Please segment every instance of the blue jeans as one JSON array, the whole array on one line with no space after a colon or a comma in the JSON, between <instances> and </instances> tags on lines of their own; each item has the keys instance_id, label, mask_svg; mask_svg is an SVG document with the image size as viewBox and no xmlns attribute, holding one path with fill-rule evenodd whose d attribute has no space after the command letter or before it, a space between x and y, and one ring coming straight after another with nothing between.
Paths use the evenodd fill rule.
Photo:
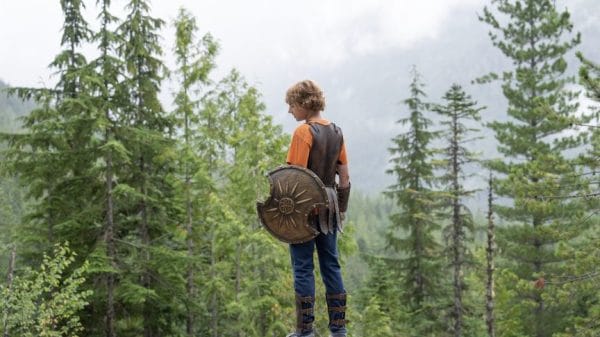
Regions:
<instances>
[{"instance_id":1,"label":"blue jeans","mask_svg":"<svg viewBox=\"0 0 600 337\"><path fill-rule=\"evenodd\" d=\"M299 244L290 244L290 249L294 280L294 286L296 293L302 296L315 296L314 264L313 259L314 251L316 247L322 277L326 290L327 294L338 294L345 293L341 272L337 247L337 231L333 232L335 233L326 235L322 233L312 240ZM346 332L345 327L330 326L331 332ZM333 317L338 320L341 317Z\"/></svg>"}]
</instances>

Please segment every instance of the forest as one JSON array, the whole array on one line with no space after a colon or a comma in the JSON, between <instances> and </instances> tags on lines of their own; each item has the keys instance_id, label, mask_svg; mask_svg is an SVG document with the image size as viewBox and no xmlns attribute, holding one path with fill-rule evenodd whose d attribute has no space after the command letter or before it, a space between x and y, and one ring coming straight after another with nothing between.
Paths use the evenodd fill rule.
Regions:
<instances>
[{"instance_id":1,"label":"forest","mask_svg":"<svg viewBox=\"0 0 600 337\"><path fill-rule=\"evenodd\" d=\"M115 17L111 1L60 0L63 17L62 34L55 37L62 50L48 62L58 81L49 87L19 87L0 81L0 275L0 311L2 336L284 337L295 325L294 291L289 248L263 229L256 212L256 202L269 196L268 172L284 163L290 138L267 111L263 94L235 68L216 79L217 56L222 49L217 37L201 28L192 12L182 7L171 23L153 14L148 0L127 0L125 17ZM416 65L409 74L410 86L398 89L397 135L384 144L371 144L374 151L388 152L390 166L385 170L394 182L379 194L352 190L345 229L338 242L348 295L349 336L364 337L600 337L600 196L598 175L600 164L600 60L593 60L576 49L586 37L579 33L568 9L560 10L552 0L492 0L479 11L480 30L489 31L489 42L512 66L507 69L488 69L472 82L499 95L508 104L503 119L481 122L487 108L465 90L465 84L449 83L443 97L428 97L426 84ZM325 292L317 267L316 336L327 336ZM498 157L483 157L477 143L486 135L496 138ZM168 24L175 28L175 46L163 46L161 35ZM485 213L477 212L468 205L476 193L485 194ZM487 176L485 188L471 189L474 172ZM168 102L162 96L165 81L175 83ZM171 52L177 66L167 67L164 56ZM96 12L93 25L83 13L91 8ZM566 62L575 53L577 62Z\"/></svg>"}]
</instances>

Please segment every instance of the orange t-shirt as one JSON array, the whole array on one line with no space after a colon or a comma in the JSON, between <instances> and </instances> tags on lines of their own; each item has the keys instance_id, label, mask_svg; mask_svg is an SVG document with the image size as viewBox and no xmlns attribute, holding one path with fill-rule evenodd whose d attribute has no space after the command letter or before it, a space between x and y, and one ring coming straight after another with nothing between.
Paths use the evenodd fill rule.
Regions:
<instances>
[{"instance_id":1,"label":"orange t-shirt","mask_svg":"<svg viewBox=\"0 0 600 337\"><path fill-rule=\"evenodd\" d=\"M297 127L294 132L289 149L286 162L291 165L296 165L304 167L307 167L309 155L313 140L312 134L310 131L310 126L307 122ZM338 160L338 164L344 165L348 163L345 145L343 141ZM330 121L323 119L319 119L310 121L323 125L329 125Z\"/></svg>"}]
</instances>

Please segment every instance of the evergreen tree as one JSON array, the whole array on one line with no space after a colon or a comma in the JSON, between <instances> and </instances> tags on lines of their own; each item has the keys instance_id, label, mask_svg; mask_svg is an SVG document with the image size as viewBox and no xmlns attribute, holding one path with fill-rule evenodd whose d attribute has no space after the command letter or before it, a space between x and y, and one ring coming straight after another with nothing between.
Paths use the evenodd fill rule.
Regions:
<instances>
[{"instance_id":1,"label":"evergreen tree","mask_svg":"<svg viewBox=\"0 0 600 337\"><path fill-rule=\"evenodd\" d=\"M185 283L181 276L183 265L178 242L171 240L181 216L181 209L175 205L174 164L176 158L173 137L175 127L173 119L166 115L158 98L161 82L168 71L161 59L162 54L158 33L164 22L151 16L148 1L132 0L127 4L128 14L117 30L120 43L117 49L119 57L124 60L127 72L124 77L122 90L127 100L122 103L118 122L122 127L123 146L130 154L131 161L123 163L116 174L120 179L115 191L115 202L119 204L121 234L118 242L127 247L124 258L124 270L121 274L119 296L125 308L121 323L124 327L118 335L131 335L149 337L177 334L181 329L182 306L181 301L185 295Z\"/></svg>"},{"instance_id":2,"label":"evergreen tree","mask_svg":"<svg viewBox=\"0 0 600 337\"><path fill-rule=\"evenodd\" d=\"M398 120L399 125L409 125L409 131L393 138L393 147L389 149L393 157L391 161L394 167L387 172L395 176L396 182L385 193L397 202L401 212L391 215L391 225L386 234L386 241L389 249L401 256L393 267L398 269L403 287L403 301L414 316L411 320L418 335L425 336L438 335L443 328L440 321L441 311L439 300L444 286L440 285L442 277L441 247L434 235L440 226L434 214L438 192L433 190L434 176L432 163L434 152L431 148L431 141L439 134L428 130L432 122L424 116L424 112L430 106L422 101L424 94L419 74L413 69L413 79L410 86L410 97L403 102L408 106L410 116Z\"/></svg>"},{"instance_id":3,"label":"evergreen tree","mask_svg":"<svg viewBox=\"0 0 600 337\"><path fill-rule=\"evenodd\" d=\"M123 112L122 108L126 100L124 96L121 83L125 70L123 61L116 56L116 48L119 42L113 31L113 26L117 24L118 19L110 13L111 0L97 0L97 4L100 9L98 16L101 25L99 30L93 34L93 40L98 46L99 56L90 62L89 66L94 79L90 88L94 99L94 105L97 109L97 120L98 132L102 137L99 141L98 155L100 159L96 169L103 178L99 200L103 207L99 219L103 224L102 229L98 235L97 242L90 256L91 263L90 273L94 276L88 286L95 290L92 300L93 305L87 308L84 323L88 334L116 337L117 308L116 292L118 288L119 262L116 240L118 240L119 227L117 218L118 206L115 202L115 187L117 183L116 168L130 159L119 134L119 116ZM97 283L104 283L105 288L97 287ZM100 325L97 317L105 317Z\"/></svg>"},{"instance_id":4,"label":"evergreen tree","mask_svg":"<svg viewBox=\"0 0 600 337\"><path fill-rule=\"evenodd\" d=\"M465 199L472 196L476 190L465 190L466 179L475 175L465 173L465 166L477 161L475 154L464 146L482 137L472 137L471 133L479 131L467 125L480 120L479 112L484 108L478 108L476 102L471 99L458 84L453 84L443 97L445 104L437 105L433 110L442 115L441 125L445 127L443 131L447 146L443 149L442 168L443 172L440 181L446 186L445 191L447 196L442 207L449 210L451 221L448 227L444 230L446 239L446 254L449 258L453 277L453 300L451 318L451 330L454 337L462 336L466 327L463 316L468 310L468 304L463 302L463 292L468 286L464 280L464 268L473 264L468 246L471 241L474 228L473 218L470 211L464 203Z\"/></svg>"},{"instance_id":5,"label":"evergreen tree","mask_svg":"<svg viewBox=\"0 0 600 337\"><path fill-rule=\"evenodd\" d=\"M18 174L22 183L27 186L29 197L36 201L36 205L23 220L24 224L20 229L18 234L24 249L19 249L25 258L34 258L39 261L41 254L52 246L54 242L69 241L76 250L84 251L93 243L94 236L89 233L94 224L98 209L94 202L94 195L97 185L93 168L95 161L95 111L88 91L90 82L86 59L79 51L80 46L89 40L90 32L82 16L83 2L74 0L62 0L61 5L65 18L61 43L64 50L59 53L51 64L59 76L59 81L53 89L13 88L9 91L15 93L24 100L33 99L38 105L23 121L24 133L7 135L10 147L7 153L7 159L13 173Z\"/></svg>"},{"instance_id":6,"label":"evergreen tree","mask_svg":"<svg viewBox=\"0 0 600 337\"><path fill-rule=\"evenodd\" d=\"M196 262L195 255L199 253L196 248L197 242L201 239L202 227L198 226L201 206L197 202L205 199L197 193L208 190L202 184L208 176L208 172L202 172L201 155L196 149L198 144L202 139L196 135L199 127L199 120L197 112L199 108L199 100L193 98L195 91L205 89L209 82L208 75L214 67L214 60L217 50L217 45L208 33L199 42L195 41L198 28L194 17L182 7L174 24L176 31L176 40L175 53L178 66L177 73L180 79L181 87L175 98L176 109L174 115L177 127L182 134L183 139L180 143L178 169L178 174L180 178L182 201L185 212L186 245L189 262L186 268L186 308L187 312L186 323L186 332L188 336L194 336L198 324L196 316L201 312L197 306L198 299L195 272L201 266Z\"/></svg>"},{"instance_id":7,"label":"evergreen tree","mask_svg":"<svg viewBox=\"0 0 600 337\"><path fill-rule=\"evenodd\" d=\"M237 71L232 71L219 85L206 107L216 109L202 111L202 119L214 127L202 129L205 133L203 150L212 166L210 173L216 182L210 203L212 204L211 216L207 220L209 237L210 260L209 271L204 282L210 314L209 335L258 336L284 334L291 311L287 307L293 294L289 294L280 284L289 282L289 262L287 250L260 227L255 210L255 202L269 192L264 174L284 161L284 151L289 139L282 135L281 127L273 125L272 118L264 114L264 106L256 89L248 85ZM215 123L219 124L219 129L215 130Z\"/></svg>"},{"instance_id":8,"label":"evergreen tree","mask_svg":"<svg viewBox=\"0 0 600 337\"><path fill-rule=\"evenodd\" d=\"M589 119L586 115L579 117L575 115L577 104L572 102L577 94L566 90L565 85L573 80L565 76L566 67L565 55L580 42L579 36L565 37L573 29L568 11L558 12L551 0L494 0L495 13L487 7L480 19L492 28L490 35L492 42L514 65L514 69L504 72L502 79L503 92L508 101L508 122L495 121L489 124L500 144L498 149L505 159L492 161L490 167L506 178L497 178L495 188L498 195L513 202L496 206L497 214L511 225L505 230L499 231L499 243L505 260L504 267L510 269L504 274L511 283L504 283L507 299L498 303L512 306L500 308L514 314L498 318L498 332L504 335L501 325L519 330L527 336L546 337L563 330L570 324L567 313L573 307L562 293L561 287L533 287L544 279L559 274L569 259L558 254L555 248L560 244L570 244L582 231L582 202L568 196L578 191L578 181L572 181L568 184L561 183L559 177L572 176L576 170L573 161L565 157L565 151L578 147L582 140L581 135L564 135L571 122L581 123ZM484 79L498 79L493 74Z\"/></svg>"},{"instance_id":9,"label":"evergreen tree","mask_svg":"<svg viewBox=\"0 0 600 337\"><path fill-rule=\"evenodd\" d=\"M566 269L566 274L556 281L560 284L565 284L571 293L578 294L577 309L573 313L575 325L564 334L558 337L575 335L585 337L596 336L600 334L600 292L597 285L600 279L600 229L598 213L600 209L600 200L597 189L598 183L595 173L598 169L600 157L600 128L598 124L600 108L600 66L584 58L582 54L578 52L577 57L583 62L579 72L580 82L586 90L586 96L592 100L594 105L590 107L590 112L595 116L595 125L575 125L579 128L583 127L591 129L587 151L579 157L589 171L585 175L587 181L585 185L587 189L582 194L591 196L586 201L588 208L588 213L582 221L589 223L590 227L582 236L584 240L574 251L565 253L575 255L575 263L570 264Z\"/></svg>"},{"instance_id":10,"label":"evergreen tree","mask_svg":"<svg viewBox=\"0 0 600 337\"><path fill-rule=\"evenodd\" d=\"M225 197L230 204L230 208L238 210L238 221L242 224L236 245L236 281L237 285L235 302L243 309L239 314L234 311L229 313L242 318L236 329L238 333L245 330L249 322L253 332L249 336L283 335L287 326L284 322L289 316L281 309L289 305L288 299L290 295L278 285L289 277L289 261L286 247L280 244L265 231L261 227L256 214L256 201L265 196L269 190L268 182L263 178L268 171L284 162L285 152L290 138L284 136L281 127L273 125L272 118L264 113L265 108L256 89L242 84L237 87L242 90L237 111L232 121L234 128L230 134L229 143L233 151L233 159L227 174L229 186L225 192Z\"/></svg>"}]
</instances>

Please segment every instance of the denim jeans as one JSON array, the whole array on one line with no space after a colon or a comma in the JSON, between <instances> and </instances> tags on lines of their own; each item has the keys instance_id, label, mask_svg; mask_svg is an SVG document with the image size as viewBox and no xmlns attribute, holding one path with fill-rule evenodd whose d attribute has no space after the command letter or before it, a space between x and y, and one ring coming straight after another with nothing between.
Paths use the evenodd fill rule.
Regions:
<instances>
[{"instance_id":1,"label":"denim jeans","mask_svg":"<svg viewBox=\"0 0 600 337\"><path fill-rule=\"evenodd\" d=\"M314 264L313 259L314 251L316 247L322 277L326 290L327 294L336 294L345 293L339 261L337 246L337 230L327 235L322 233L312 240L299 244L290 244L290 249L294 280L294 286L296 293L302 296L315 296ZM345 327L330 326L331 332L346 332Z\"/></svg>"}]
</instances>

